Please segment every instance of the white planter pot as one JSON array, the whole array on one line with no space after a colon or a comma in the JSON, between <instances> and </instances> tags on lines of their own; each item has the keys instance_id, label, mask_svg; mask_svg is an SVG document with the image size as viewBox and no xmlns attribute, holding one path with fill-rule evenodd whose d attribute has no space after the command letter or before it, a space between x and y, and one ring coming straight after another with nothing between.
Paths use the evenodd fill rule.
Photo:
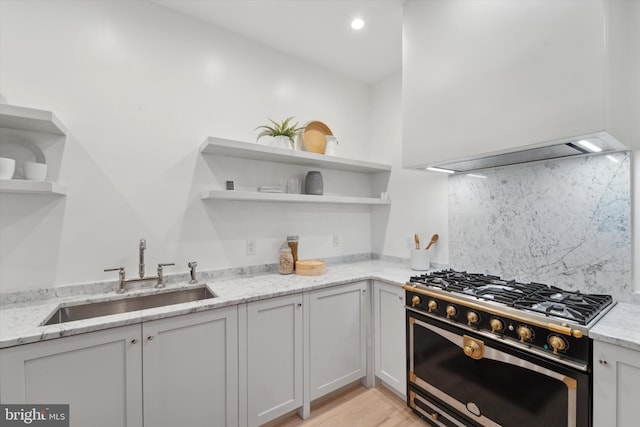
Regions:
<instances>
[{"instance_id":1,"label":"white planter pot","mask_svg":"<svg viewBox=\"0 0 640 427\"><path fill-rule=\"evenodd\" d=\"M274 137L275 145L276 146L280 148L289 148L289 149L293 148L290 142L290 139L286 136L276 136Z\"/></svg>"}]
</instances>

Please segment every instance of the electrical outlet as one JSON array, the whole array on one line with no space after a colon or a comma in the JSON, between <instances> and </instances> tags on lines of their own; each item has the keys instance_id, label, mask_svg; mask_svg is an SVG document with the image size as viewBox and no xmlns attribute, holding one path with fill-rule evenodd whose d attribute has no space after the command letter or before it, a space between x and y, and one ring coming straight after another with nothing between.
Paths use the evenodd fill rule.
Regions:
<instances>
[{"instance_id":1,"label":"electrical outlet","mask_svg":"<svg viewBox=\"0 0 640 427\"><path fill-rule=\"evenodd\" d=\"M333 236L333 247L338 247L339 245L339 235L335 234Z\"/></svg>"},{"instance_id":2,"label":"electrical outlet","mask_svg":"<svg viewBox=\"0 0 640 427\"><path fill-rule=\"evenodd\" d=\"M248 240L246 240L246 255L255 255L256 253L256 241L252 239Z\"/></svg>"},{"instance_id":3,"label":"electrical outlet","mask_svg":"<svg viewBox=\"0 0 640 427\"><path fill-rule=\"evenodd\" d=\"M414 236L411 235L406 237L406 241L405 245L407 249L411 249L415 247L415 245Z\"/></svg>"}]
</instances>

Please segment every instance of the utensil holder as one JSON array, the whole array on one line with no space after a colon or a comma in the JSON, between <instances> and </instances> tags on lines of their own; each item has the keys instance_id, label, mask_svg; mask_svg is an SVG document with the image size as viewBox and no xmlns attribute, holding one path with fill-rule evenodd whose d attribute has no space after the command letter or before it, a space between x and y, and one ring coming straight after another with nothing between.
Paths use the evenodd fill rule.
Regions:
<instances>
[{"instance_id":1,"label":"utensil holder","mask_svg":"<svg viewBox=\"0 0 640 427\"><path fill-rule=\"evenodd\" d=\"M431 251L422 248L418 249L411 249L410 266L411 270L425 271L430 269L430 265Z\"/></svg>"}]
</instances>

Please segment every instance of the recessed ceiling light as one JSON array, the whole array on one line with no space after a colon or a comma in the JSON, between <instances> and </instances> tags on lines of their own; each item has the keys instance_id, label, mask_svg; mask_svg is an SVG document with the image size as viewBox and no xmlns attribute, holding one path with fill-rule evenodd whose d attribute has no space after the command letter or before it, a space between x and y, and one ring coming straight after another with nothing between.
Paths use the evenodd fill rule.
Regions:
<instances>
[{"instance_id":1,"label":"recessed ceiling light","mask_svg":"<svg viewBox=\"0 0 640 427\"><path fill-rule=\"evenodd\" d=\"M455 171L442 168L434 167L427 167L426 170L437 172L441 172L451 174L455 173Z\"/></svg>"},{"instance_id":2,"label":"recessed ceiling light","mask_svg":"<svg viewBox=\"0 0 640 427\"><path fill-rule=\"evenodd\" d=\"M587 140L581 140L577 142L577 144L588 150L592 152L598 152L602 151L602 149L591 142Z\"/></svg>"},{"instance_id":3,"label":"recessed ceiling light","mask_svg":"<svg viewBox=\"0 0 640 427\"><path fill-rule=\"evenodd\" d=\"M351 21L351 28L355 30L359 30L363 28L365 24L364 20L360 18L356 18Z\"/></svg>"}]
</instances>

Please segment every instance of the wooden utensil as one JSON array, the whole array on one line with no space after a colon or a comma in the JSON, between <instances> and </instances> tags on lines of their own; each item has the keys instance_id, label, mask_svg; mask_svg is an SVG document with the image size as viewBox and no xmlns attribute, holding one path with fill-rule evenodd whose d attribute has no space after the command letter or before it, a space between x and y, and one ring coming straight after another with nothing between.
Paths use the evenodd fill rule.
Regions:
<instances>
[{"instance_id":1,"label":"wooden utensil","mask_svg":"<svg viewBox=\"0 0 640 427\"><path fill-rule=\"evenodd\" d=\"M418 249L420 248L419 237L417 233L414 234L415 248Z\"/></svg>"},{"instance_id":2,"label":"wooden utensil","mask_svg":"<svg viewBox=\"0 0 640 427\"><path fill-rule=\"evenodd\" d=\"M425 249L426 250L427 250L434 244L438 241L439 237L439 235L438 234L434 234L431 238L430 242L428 244Z\"/></svg>"}]
</instances>

